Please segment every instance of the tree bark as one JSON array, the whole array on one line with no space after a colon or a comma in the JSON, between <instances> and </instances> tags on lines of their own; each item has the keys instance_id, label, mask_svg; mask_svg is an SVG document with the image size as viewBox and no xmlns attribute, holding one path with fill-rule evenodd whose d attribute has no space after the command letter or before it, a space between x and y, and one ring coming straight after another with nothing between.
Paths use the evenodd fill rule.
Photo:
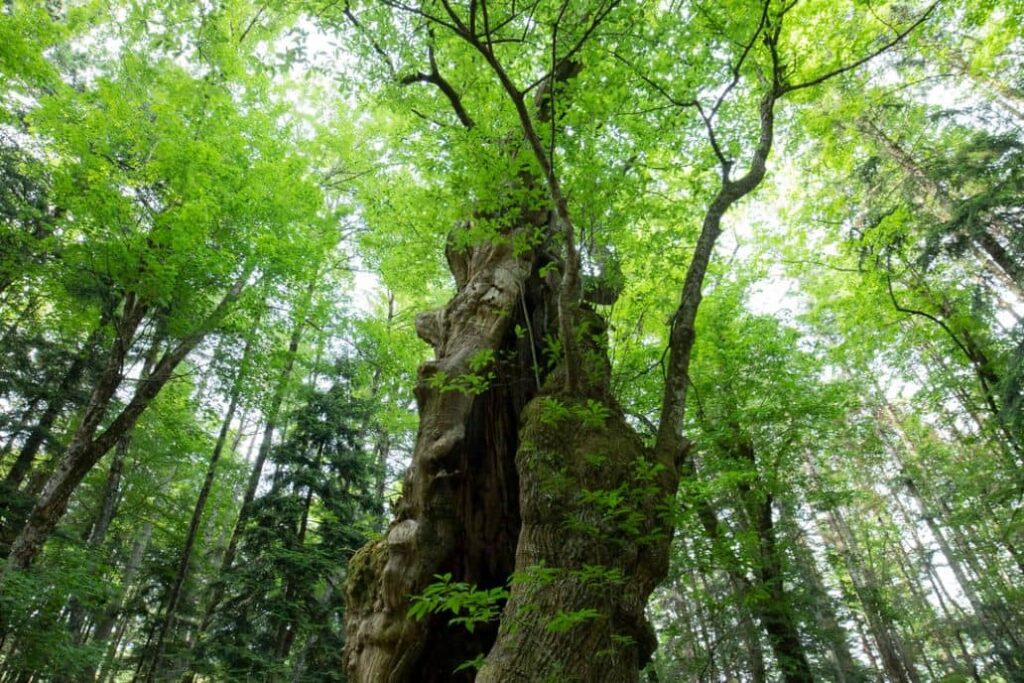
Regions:
<instances>
[{"instance_id":1,"label":"tree bark","mask_svg":"<svg viewBox=\"0 0 1024 683\"><path fill-rule=\"evenodd\" d=\"M541 356L541 341L554 319L553 292L538 275L547 261L540 249L518 253L512 245L517 236L548 226L548 212L522 207L518 223L509 233L458 251L451 244L446 252L458 291L444 310L421 314L417 319L417 333L435 348L435 359L422 364L415 393L421 419L412 458L394 520L383 540L365 546L352 558L346 589L346 666L351 683L471 680L469 672L452 673L464 661L486 652L496 636L494 626L486 625L470 636L446 626L447 619L435 618L417 621L407 616L410 595L420 594L437 574L451 573L454 579L486 589L504 585L515 566L515 549L519 526L519 489L515 463L520 415L537 390L536 377L546 371L532 366L532 358ZM459 390L453 383L473 375L471 360L495 358L490 367L494 375L486 388L479 392ZM522 337L515 335L516 325L533 333Z\"/></svg>"},{"instance_id":2,"label":"tree bark","mask_svg":"<svg viewBox=\"0 0 1024 683\"><path fill-rule=\"evenodd\" d=\"M784 587L784 578L781 554L779 550L773 517L773 496L769 493L762 493L763 500L752 506L756 514L753 525L759 540L759 555L758 577L761 590L767 592L767 599L761 598L754 601L756 610L767 633L784 680L788 683L813 683L814 679L804 647L801 641L791 600Z\"/></svg>"},{"instance_id":3,"label":"tree bark","mask_svg":"<svg viewBox=\"0 0 1024 683\"><path fill-rule=\"evenodd\" d=\"M515 106L524 135L542 172L552 207L533 220L521 220L538 211L528 206L513 223L512 238L533 223L550 236L551 227L560 228L567 243L565 273L560 291L546 293L528 285L542 265L536 253L516 252L501 238L448 255L458 291L444 311L421 315L417 330L435 349L436 359L422 366L416 392L421 424L396 519L383 540L365 547L351 559L348 592L346 666L352 683L453 680L455 666L484 654L494 631L486 628L458 638L437 617L417 622L408 617L409 596L418 594L439 574L486 589L502 585L513 568L523 577L539 562L551 562L555 581L514 581L496 641L477 680L530 680L564 676L569 666L584 680L634 681L655 643L642 611L652 588L666 574L672 524L666 513L678 485L676 465L687 449L682 430L695 321L704 278L725 210L760 184L773 140L775 101L783 94L779 64L760 106L760 136L748 172L736 181L729 178L730 163L723 161L722 186L710 204L671 328L668 371L657 443L651 452L641 446L608 392L605 349L587 336L605 334L601 322L579 314L578 269L567 202L520 93L489 46L447 5L448 27L482 55ZM512 325L524 323L534 340L548 328L534 314L548 300L557 302L560 339L567 361L561 371L562 393L550 386L534 400L535 375L529 371L529 358L540 355L536 346L516 349ZM567 518L597 524L596 502L608 496L618 501L634 524L630 531L593 538L577 529L557 533ZM604 425L571 423L568 434L554 434L544 425L549 400L562 401L576 411L595 406L608 415ZM483 357L495 359L495 380L483 391L463 391L451 386L472 375L471 363ZM580 567L596 564L622 585L598 589ZM600 468L585 452L604 438L619 448ZM550 491L549 481L558 481L557 455L564 456L572 491ZM573 76L579 67L568 57L552 64L549 80ZM587 615L562 632L548 627L552 614ZM502 358L509 352L523 371L505 377ZM612 3L589 18L592 31L617 3ZM586 354L575 348L578 333L590 347ZM649 495L642 500L632 495L641 488ZM517 321L520 296L524 317ZM541 602L542 610L524 609Z\"/></svg>"},{"instance_id":4,"label":"tree bark","mask_svg":"<svg viewBox=\"0 0 1024 683\"><path fill-rule=\"evenodd\" d=\"M51 477L45 491L46 500L41 499L37 501L21 531L12 543L7 566L19 569L28 568L65 509L71 493L88 471L103 454L98 452L93 438L106 414L110 402L121 382L124 363L135 334L148 310L147 305L137 302L134 297L125 297L121 316L116 325L113 344L103 369L90 396L81 421L70 442L56 472ZM4 580L0 574L0 586Z\"/></svg>"},{"instance_id":5,"label":"tree bark","mask_svg":"<svg viewBox=\"0 0 1024 683\"><path fill-rule=\"evenodd\" d=\"M516 576L503 612L498 637L475 681L479 683L551 680L597 682L637 681L657 645L656 636L644 613L648 597L667 572L671 526L666 513L678 478L658 463L652 450L644 447L609 393L610 366L604 353L605 326L598 316L581 311L581 357L586 359L576 394L565 394L561 369L550 378L543 392L526 407L516 463L520 481L521 529L516 552ZM585 408L602 405L607 413L600 423L578 417ZM555 420L553 400L569 408L569 414ZM571 619L560 625L559 617Z\"/></svg>"}]
</instances>

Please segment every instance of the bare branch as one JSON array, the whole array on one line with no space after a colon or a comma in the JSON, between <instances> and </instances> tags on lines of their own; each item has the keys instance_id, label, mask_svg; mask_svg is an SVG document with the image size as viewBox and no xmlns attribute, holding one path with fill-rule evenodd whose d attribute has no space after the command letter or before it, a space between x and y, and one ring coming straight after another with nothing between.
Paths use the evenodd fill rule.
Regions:
<instances>
[{"instance_id":1,"label":"bare branch","mask_svg":"<svg viewBox=\"0 0 1024 683\"><path fill-rule=\"evenodd\" d=\"M709 119L713 119L726 98L740 81L742 67L755 44L768 22L768 11L772 0L765 0L761 16L758 25L748 41L744 46L740 56L736 63L729 68L733 76L731 81L719 96L710 112Z\"/></svg>"},{"instance_id":2,"label":"bare branch","mask_svg":"<svg viewBox=\"0 0 1024 683\"><path fill-rule=\"evenodd\" d=\"M396 0L380 0L381 4L421 17L439 25L442 25L456 33L461 33L464 27L458 17L452 13L449 7L444 3L448 11L449 15L454 17L458 24L454 24L436 15L426 12L421 9Z\"/></svg>"},{"instance_id":3,"label":"bare branch","mask_svg":"<svg viewBox=\"0 0 1024 683\"><path fill-rule=\"evenodd\" d=\"M698 106L697 99L685 100L681 100L677 98L671 93L661 84L651 78L629 61L613 50L611 53L613 57L631 69L633 73L665 99L673 105L679 108L694 108Z\"/></svg>"},{"instance_id":4,"label":"bare branch","mask_svg":"<svg viewBox=\"0 0 1024 683\"><path fill-rule=\"evenodd\" d=\"M938 325L949 337L966 357L973 367L977 368L979 363L977 359L945 322L936 316L922 310L903 306L898 301L893 290L892 277L887 269L885 274L888 292L891 301L895 309L900 312L908 314L922 317Z\"/></svg>"}]
</instances>

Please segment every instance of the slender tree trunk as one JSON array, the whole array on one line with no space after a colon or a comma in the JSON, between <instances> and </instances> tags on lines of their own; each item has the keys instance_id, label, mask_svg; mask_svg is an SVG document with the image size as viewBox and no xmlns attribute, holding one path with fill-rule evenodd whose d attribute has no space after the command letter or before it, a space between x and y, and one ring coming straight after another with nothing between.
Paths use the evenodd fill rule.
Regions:
<instances>
[{"instance_id":1,"label":"slender tree trunk","mask_svg":"<svg viewBox=\"0 0 1024 683\"><path fill-rule=\"evenodd\" d=\"M769 636L769 640L785 681L789 683L809 683L815 681L798 631L791 600L784 587L784 574L773 517L773 496L762 492L763 501L755 506L754 528L758 536L760 557L758 570L760 589L767 593L767 599L755 600L762 623Z\"/></svg>"},{"instance_id":2,"label":"slender tree trunk","mask_svg":"<svg viewBox=\"0 0 1024 683\"><path fill-rule=\"evenodd\" d=\"M764 475L758 471L758 464L753 444L734 422L729 426L734 435L732 456L743 466L756 475L753 483L745 482L738 484L737 488L748 523L758 539L758 559L756 569L757 580L751 603L765 630L785 683L811 683L814 679L799 633L791 598L784 586L785 581L781 551L779 547L774 518L774 496L767 488Z\"/></svg>"},{"instance_id":3,"label":"slender tree trunk","mask_svg":"<svg viewBox=\"0 0 1024 683\"><path fill-rule=\"evenodd\" d=\"M718 668L716 653L716 636L710 629L712 621L703 600L696 600L698 630L700 635L701 649L706 655L706 663L702 670L701 681L710 680L718 680L717 672ZM711 595L704 575L700 572L692 572L691 576L695 577L695 583L699 583L703 595Z\"/></svg>"},{"instance_id":4,"label":"slender tree trunk","mask_svg":"<svg viewBox=\"0 0 1024 683\"><path fill-rule=\"evenodd\" d=\"M143 557L150 541L153 530L153 523L145 523L133 543L131 553L122 573L119 588L116 595L104 607L92 634L92 642L97 645L108 643L120 618L126 600L131 590L142 564ZM99 680L103 680L104 674L110 670L116 653L118 639L114 639L107 647L104 660L97 674Z\"/></svg>"},{"instance_id":5,"label":"slender tree trunk","mask_svg":"<svg viewBox=\"0 0 1024 683\"><path fill-rule=\"evenodd\" d=\"M1024 679L1024 668L1017 660L1016 654L1024 650L1024 646L1014 633L1014 629L1000 609L977 593L975 577L982 575L978 571L972 577L964 566L963 559L976 564L978 559L971 556L973 551L966 549L963 555L952 547L944 530L922 494L914 478L908 474L904 463L903 484L921 509L920 516L927 526L969 602L983 630L995 649L997 655L1011 680ZM891 406L886 404L883 409L884 420L897 436L902 447L914 462L921 462L916 446L904 430ZM894 456L902 463L898 453Z\"/></svg>"},{"instance_id":6,"label":"slender tree trunk","mask_svg":"<svg viewBox=\"0 0 1024 683\"><path fill-rule=\"evenodd\" d=\"M919 573L913 568L913 562L904 546L901 538L893 539L887 535L885 540L889 541L887 550L896 560L895 564L904 581L903 585L909 595L905 595L901 605L913 614L925 613L927 621L926 628L933 624L936 617L933 606L930 602L922 585ZM914 661L920 662L924 667L928 675L928 680L936 680L937 677L930 654L930 648L926 647L926 633L917 633L917 619L907 619L907 630L910 637L909 647L913 653ZM929 628L933 641L947 656L947 661L953 661L947 644L933 629Z\"/></svg>"},{"instance_id":7,"label":"slender tree trunk","mask_svg":"<svg viewBox=\"0 0 1024 683\"><path fill-rule=\"evenodd\" d=\"M809 593L813 602L814 620L828 647L828 658L834 672L836 683L857 683L865 678L851 652L846 629L842 625L836 611L836 605L825 584L824 578L807 540L805 531L800 526L791 511L787 510L790 524L794 529L795 552Z\"/></svg>"},{"instance_id":8,"label":"slender tree trunk","mask_svg":"<svg viewBox=\"0 0 1024 683\"><path fill-rule=\"evenodd\" d=\"M955 202L948 192L930 177L905 148L878 127L874 121L868 121L861 126L862 130L880 145L893 160L931 196L935 203L935 209L940 220L946 222L952 220L955 214ZM1017 297L1024 302L1024 266L1009 254L997 238L993 236L989 230L979 230L967 235L977 260L989 271L995 265L995 273L1001 282L1012 290Z\"/></svg>"},{"instance_id":9,"label":"slender tree trunk","mask_svg":"<svg viewBox=\"0 0 1024 683\"><path fill-rule=\"evenodd\" d=\"M853 537L841 513L837 510L831 510L826 517L832 532L828 535L844 557L854 590L862 607L888 679L894 683L920 683L916 669L905 652L890 620L886 617L887 611L881 585L875 575L859 556Z\"/></svg>"},{"instance_id":10,"label":"slender tree trunk","mask_svg":"<svg viewBox=\"0 0 1024 683\"><path fill-rule=\"evenodd\" d=\"M92 332L80 351L76 354L56 390L47 400L46 406L37 423L32 427L26 440L19 452L18 457L5 477L5 481L12 490L21 485L32 466L38 453L46 439L50 437L52 428L66 407L70 399L79 385L85 370L93 356L104 332L107 322L104 317L96 329Z\"/></svg>"},{"instance_id":11,"label":"slender tree trunk","mask_svg":"<svg viewBox=\"0 0 1024 683\"><path fill-rule=\"evenodd\" d=\"M88 535L87 544L91 547L96 548L102 545L105 539L115 515L121 499L121 480L131 441L131 432L124 435L118 442L110 466L99 513Z\"/></svg>"},{"instance_id":12,"label":"slender tree trunk","mask_svg":"<svg viewBox=\"0 0 1024 683\"><path fill-rule=\"evenodd\" d=\"M734 587L741 587L742 600L760 620L784 679L788 683L808 683L814 680L806 653L800 637L790 595L785 589L782 559L775 528L773 508L774 500L772 494L764 489L763 478L759 476L755 484L739 484L736 492L740 499L750 528L758 540L758 554L753 585L739 568L743 564L735 557L727 569ZM738 426L731 425L736 435L732 454L740 464L756 472L757 463L752 443L739 432ZM710 539L716 543L721 541L723 526L714 510L707 501L698 501L698 515ZM696 476L691 458L681 467L681 474L689 478ZM727 539L727 547L731 544L731 539Z\"/></svg>"},{"instance_id":13,"label":"slender tree trunk","mask_svg":"<svg viewBox=\"0 0 1024 683\"><path fill-rule=\"evenodd\" d=\"M917 551L921 565L924 569L937 602L946 622L946 626L952 631L962 657L962 661L959 668L970 673L974 680L981 683L981 679L976 665L966 644L960 624L966 614L960 606L952 597L938 573L932 560L933 554L925 546L917 529L918 522L902 502L897 494L893 497L904 518L906 524L911 533L911 538ZM949 651L947 655L952 664L956 659Z\"/></svg>"},{"instance_id":14,"label":"slender tree trunk","mask_svg":"<svg viewBox=\"0 0 1024 683\"><path fill-rule=\"evenodd\" d=\"M244 530L249 518L266 462L272 448L281 406L291 380L296 356L305 324L305 320L298 320L293 328L289 341L286 360L273 395L267 412L256 458L252 465L237 517L228 544L221 560L218 578L211 590L197 636L197 642L207 630L223 597L224 586L223 581L231 571Z\"/></svg>"},{"instance_id":15,"label":"slender tree trunk","mask_svg":"<svg viewBox=\"0 0 1024 683\"><path fill-rule=\"evenodd\" d=\"M102 546L120 500L120 481L131 438L130 432L119 441L111 462L100 508L93 523L85 530L84 539L86 547L95 552ZM88 632L88 628L82 628L88 613L76 597L72 597L69 602L68 629L76 645L82 645ZM88 561L95 566L95 559L92 555Z\"/></svg>"},{"instance_id":16,"label":"slender tree trunk","mask_svg":"<svg viewBox=\"0 0 1024 683\"><path fill-rule=\"evenodd\" d=\"M286 619L279 625L275 639L275 651L276 659L280 662L286 661L289 655L296 636L297 626L294 619ZM299 527L295 541L295 551L301 552L305 541L313 495L313 488L308 488L303 498L303 507ZM294 577L289 577L285 589L285 601L290 612L298 588ZM319 464L319 455L317 460Z\"/></svg>"},{"instance_id":17,"label":"slender tree trunk","mask_svg":"<svg viewBox=\"0 0 1024 683\"><path fill-rule=\"evenodd\" d=\"M129 634L132 619L129 615L122 615L118 620L116 629L108 650L107 658L97 680L103 683L112 683L119 672L115 669L115 663L124 660L128 647L133 644Z\"/></svg>"},{"instance_id":18,"label":"slender tree trunk","mask_svg":"<svg viewBox=\"0 0 1024 683\"><path fill-rule=\"evenodd\" d=\"M45 490L45 500L41 499L36 503L20 533L12 544L8 565L20 569L29 566L65 509L71 493L87 472L104 453L99 453L93 438L106 414L110 402L121 382L124 363L136 332L148 309L146 305L136 302L133 297L126 297L121 317L116 326L113 345L90 397L81 421L66 450L65 455ZM0 575L0 586L4 581Z\"/></svg>"},{"instance_id":19,"label":"slender tree trunk","mask_svg":"<svg viewBox=\"0 0 1024 683\"><path fill-rule=\"evenodd\" d=\"M748 658L751 677L751 683L765 683L767 679L767 669L763 650L761 642L760 629L752 617L750 609L744 604L737 604L740 628ZM730 579L734 595L743 596L747 594L747 588L738 581L734 573L730 573Z\"/></svg>"},{"instance_id":20,"label":"slender tree trunk","mask_svg":"<svg viewBox=\"0 0 1024 683\"><path fill-rule=\"evenodd\" d=\"M185 580L188 573L199 529L213 485L219 463L239 401L242 381L248 361L249 347L247 346L232 390L228 408L208 463L206 474L194 507L185 541L171 585L164 606L163 613L154 642L149 665L141 680L152 683L161 663L165 642L177 615L177 610Z\"/></svg>"},{"instance_id":21,"label":"slender tree trunk","mask_svg":"<svg viewBox=\"0 0 1024 683\"><path fill-rule=\"evenodd\" d=\"M766 612L778 611L769 605L769 601L775 598L766 592L767 586L762 584L763 575L758 575L759 579L754 585L739 568L741 564L737 558L731 557L726 570L740 613L739 619L746 643L753 677L763 681L766 675L764 662L760 644L759 629L751 617L751 613L759 617L767 630ZM724 526L712 506L706 501L697 501L698 516L708 537L713 543L730 547L733 540L723 537ZM774 633L769 632L769 641L777 660L781 662L779 649L778 630ZM692 467L692 459L688 459L680 469L683 476L692 477L696 475L690 471ZM767 618L777 620L777 616ZM751 595L759 596L752 599Z\"/></svg>"},{"instance_id":22,"label":"slender tree trunk","mask_svg":"<svg viewBox=\"0 0 1024 683\"><path fill-rule=\"evenodd\" d=\"M1017 660L1024 647L1017 638L1012 625L1008 623L1001 611L979 595L975 587L975 582L963 566L959 553L953 549L947 539L944 531L927 508L922 507L921 515L969 602L978 620L979 624L992 644L998 657L1002 663L1010 680L1024 680L1024 669ZM924 503L916 486L912 479L908 477L904 479L908 489L921 506Z\"/></svg>"},{"instance_id":23,"label":"slender tree trunk","mask_svg":"<svg viewBox=\"0 0 1024 683\"><path fill-rule=\"evenodd\" d=\"M296 659L292 667L291 677L291 683L302 683L305 679L305 675L310 655L318 643L320 631L318 629L312 631L306 641L301 652ZM321 613L325 615L334 598L336 581L340 580L341 576L336 576L327 580L325 589L318 601L321 608Z\"/></svg>"},{"instance_id":24,"label":"slender tree trunk","mask_svg":"<svg viewBox=\"0 0 1024 683\"><path fill-rule=\"evenodd\" d=\"M113 350L93 392L80 424L70 442L60 463L44 488L24 527L12 545L4 574L0 575L0 587L8 571L25 569L32 564L47 539L66 511L71 495L90 470L110 448L131 429L169 379L173 371L226 313L228 308L237 298L252 272L248 268L238 278L208 317L198 325L198 329L164 353L145 382L140 382L128 404L101 434L95 435L106 414L112 397L121 383L123 365L132 339L147 310L145 304L136 304L133 296L126 297L122 318L119 322Z\"/></svg>"}]
</instances>

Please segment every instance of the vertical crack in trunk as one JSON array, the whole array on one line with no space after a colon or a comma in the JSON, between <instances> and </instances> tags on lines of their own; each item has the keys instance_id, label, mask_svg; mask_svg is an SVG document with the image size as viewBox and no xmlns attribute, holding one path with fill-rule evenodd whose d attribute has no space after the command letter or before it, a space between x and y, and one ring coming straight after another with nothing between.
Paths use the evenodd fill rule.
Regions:
<instances>
[{"instance_id":1,"label":"vertical crack in trunk","mask_svg":"<svg viewBox=\"0 0 1024 683\"><path fill-rule=\"evenodd\" d=\"M537 372L532 359L541 357L540 343L555 319L554 293L538 274L548 260L541 248L518 254L512 246L517 233L547 227L547 213L524 210L519 225L506 235L460 250L448 249L449 262L458 291L444 309L419 315L416 332L434 347L435 359L422 364L415 392L421 422L396 517L383 539L363 547L350 561L346 618L346 667L352 683L473 680L471 672L452 674L458 665L488 651L496 635L496 626L478 628L471 635L461 626L449 627L444 614L419 621L407 617L410 596L419 594L443 572L482 589L503 585L513 570L520 522L518 478L515 465L521 411L537 391ZM483 391L459 390L463 381L483 372L491 374ZM483 357L493 359L484 371L473 372L474 363Z\"/></svg>"},{"instance_id":2,"label":"vertical crack in trunk","mask_svg":"<svg viewBox=\"0 0 1024 683\"><path fill-rule=\"evenodd\" d=\"M519 474L522 524L516 555L516 575L502 617L498 638L476 680L480 683L546 681L623 683L636 680L656 647L655 633L644 615L647 598L667 572L670 531L668 516L677 475L657 463L653 450L644 446L608 389L610 370L605 345L605 323L599 316L585 309L580 311L580 351L585 363L578 392L564 392L564 367L552 375L541 394L526 407L516 463Z\"/></svg>"}]
</instances>

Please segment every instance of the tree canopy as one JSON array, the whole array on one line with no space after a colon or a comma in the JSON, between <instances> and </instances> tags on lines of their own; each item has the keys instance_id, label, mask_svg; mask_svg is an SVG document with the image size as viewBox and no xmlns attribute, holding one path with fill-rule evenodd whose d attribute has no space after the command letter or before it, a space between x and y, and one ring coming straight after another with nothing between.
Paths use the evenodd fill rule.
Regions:
<instances>
[{"instance_id":1,"label":"tree canopy","mask_svg":"<svg viewBox=\"0 0 1024 683\"><path fill-rule=\"evenodd\" d=\"M419 681L779 681L1006 682L1024 679L1024 5L1017 0L343 0L7 0L0 8L0 619L0 683L51 681Z\"/></svg>"}]
</instances>

